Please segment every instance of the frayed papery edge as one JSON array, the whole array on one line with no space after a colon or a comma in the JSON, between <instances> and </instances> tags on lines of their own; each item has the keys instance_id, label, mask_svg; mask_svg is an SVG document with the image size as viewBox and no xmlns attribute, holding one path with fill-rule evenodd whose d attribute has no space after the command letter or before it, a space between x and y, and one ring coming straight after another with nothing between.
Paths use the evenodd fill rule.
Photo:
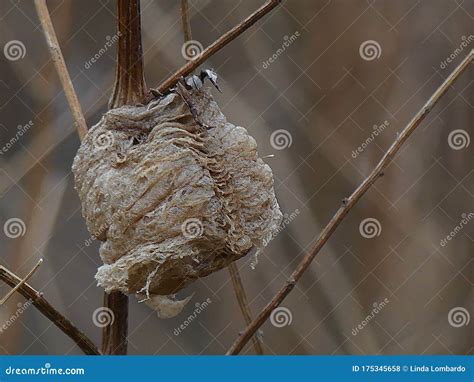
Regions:
<instances>
[{"instance_id":1,"label":"frayed papery edge","mask_svg":"<svg viewBox=\"0 0 474 382\"><path fill-rule=\"evenodd\" d=\"M150 307L156 311L159 318L164 319L172 318L180 314L186 305L192 298L195 295L193 294L183 300L176 300L174 295L151 295L147 298L145 295L136 293L138 298L142 298L140 302L144 302Z\"/></svg>"}]
</instances>

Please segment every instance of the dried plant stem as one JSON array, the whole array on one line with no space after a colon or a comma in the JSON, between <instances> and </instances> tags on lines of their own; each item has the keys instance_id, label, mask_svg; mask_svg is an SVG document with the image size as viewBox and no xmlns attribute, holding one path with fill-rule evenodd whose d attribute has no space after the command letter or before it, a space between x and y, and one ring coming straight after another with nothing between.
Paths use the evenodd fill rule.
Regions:
<instances>
[{"instance_id":1,"label":"dried plant stem","mask_svg":"<svg viewBox=\"0 0 474 382\"><path fill-rule=\"evenodd\" d=\"M117 0L117 20L119 41L117 51L117 62L114 89L109 104L110 109L128 105L136 105L145 101L147 90L145 82L141 33L140 0ZM107 354L121 355L127 354L128 316L128 309L129 297L117 291L109 294L104 292L104 307L113 311L114 321L103 329L102 346L102 353Z\"/></svg>"},{"instance_id":2,"label":"dried plant stem","mask_svg":"<svg viewBox=\"0 0 474 382\"><path fill-rule=\"evenodd\" d=\"M35 4L36 8L48 46L50 50L52 59L62 85L70 108L74 118L75 124L81 141L87 133L87 127L86 122L69 74L58 42L45 0L35 0Z\"/></svg>"},{"instance_id":3,"label":"dried plant stem","mask_svg":"<svg viewBox=\"0 0 474 382\"><path fill-rule=\"evenodd\" d=\"M242 313L244 317L246 324L249 325L252 323L252 318L250 308L244 287L240 276L239 271L235 263L231 263L228 267L232 282L234 291ZM252 336L252 341L256 354L263 355L264 353L262 345L260 341L256 335Z\"/></svg>"},{"instance_id":4,"label":"dried plant stem","mask_svg":"<svg viewBox=\"0 0 474 382\"><path fill-rule=\"evenodd\" d=\"M38 262L23 279L21 279L19 283L11 289L9 293L3 298L0 301L0 306L4 304L16 291L20 289L22 285L26 283L26 282L37 270L43 262L43 258L41 258Z\"/></svg>"},{"instance_id":5,"label":"dried plant stem","mask_svg":"<svg viewBox=\"0 0 474 382\"><path fill-rule=\"evenodd\" d=\"M474 58L474 51L473 49L453 71L408 124L386 152L382 158L369 175L349 197L343 201L342 205L324 228L310 250L304 257L285 284L265 307L253 322L248 326L244 332L234 343L228 351L226 355L234 355L239 353L252 336L263 324L268 318L272 312L286 297L292 290L297 282L342 221L347 214L383 173L383 170L389 165L396 154L404 143L415 130L455 81L464 71Z\"/></svg>"},{"instance_id":6,"label":"dried plant stem","mask_svg":"<svg viewBox=\"0 0 474 382\"><path fill-rule=\"evenodd\" d=\"M158 86L155 90L159 92L163 93L178 82L180 78L189 74L202 63L229 43L239 36L250 27L281 3L281 0L269 0L262 6L236 26L223 35L208 47L200 54L179 69L170 77Z\"/></svg>"},{"instance_id":7,"label":"dried plant stem","mask_svg":"<svg viewBox=\"0 0 474 382\"><path fill-rule=\"evenodd\" d=\"M31 301L34 306L47 318L64 333L75 342L80 349L87 355L100 355L99 351L92 341L67 319L60 313L43 297L41 293L37 291L28 284L24 282L17 290L22 296ZM22 281L21 279L4 267L0 265L0 279L13 288L16 288Z\"/></svg>"},{"instance_id":8,"label":"dried plant stem","mask_svg":"<svg viewBox=\"0 0 474 382\"><path fill-rule=\"evenodd\" d=\"M104 327L102 341L102 348L101 350L103 354L114 355L122 355L127 354L127 350L128 342L127 338L128 332L128 304L129 300L128 297L120 292L113 292L109 294L104 293L104 301L103 306L107 309L112 309L114 319L111 324Z\"/></svg>"},{"instance_id":9,"label":"dried plant stem","mask_svg":"<svg viewBox=\"0 0 474 382\"><path fill-rule=\"evenodd\" d=\"M183 33L184 42L186 43L187 41L192 40L192 36L190 23L189 12L188 0L181 0L181 18Z\"/></svg>"},{"instance_id":10,"label":"dried plant stem","mask_svg":"<svg viewBox=\"0 0 474 382\"><path fill-rule=\"evenodd\" d=\"M117 0L117 14L118 30L117 35L119 36L117 54L117 61L114 88L109 104L109 108L116 108L125 105L134 105L143 103L146 97L147 89L145 82L144 73L141 32L140 7L140 0Z\"/></svg>"}]
</instances>

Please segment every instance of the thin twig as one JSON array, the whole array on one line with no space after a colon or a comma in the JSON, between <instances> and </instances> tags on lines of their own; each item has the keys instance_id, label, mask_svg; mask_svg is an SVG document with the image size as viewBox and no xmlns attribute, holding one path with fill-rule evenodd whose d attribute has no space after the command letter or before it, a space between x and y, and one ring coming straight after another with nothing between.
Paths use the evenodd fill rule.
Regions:
<instances>
[{"instance_id":1,"label":"thin twig","mask_svg":"<svg viewBox=\"0 0 474 382\"><path fill-rule=\"evenodd\" d=\"M239 353L252 336L263 324L268 318L272 312L286 297L294 287L297 282L322 248L348 213L361 198L383 174L383 170L389 165L396 154L404 143L415 130L455 81L463 72L474 58L474 50L471 51L446 79L399 135L370 174L348 198L344 200L342 205L322 231L311 249L304 257L285 284L265 307L257 317L246 329L240 337L236 340L228 351L226 355L234 355Z\"/></svg>"},{"instance_id":2,"label":"thin twig","mask_svg":"<svg viewBox=\"0 0 474 382\"><path fill-rule=\"evenodd\" d=\"M200 54L179 69L170 77L153 90L163 93L178 82L180 78L189 74L202 63L229 43L239 36L250 27L281 3L282 0L270 0L236 26L227 32L209 46Z\"/></svg>"},{"instance_id":3,"label":"thin twig","mask_svg":"<svg viewBox=\"0 0 474 382\"><path fill-rule=\"evenodd\" d=\"M100 355L99 351L92 341L66 318L60 313L43 297L41 293L37 291L28 284L24 283L18 288L18 292L27 299L31 301L34 306L47 318L63 332L76 343L79 348L87 355ZM3 266L0 266L0 279L13 288L23 281Z\"/></svg>"},{"instance_id":4,"label":"thin twig","mask_svg":"<svg viewBox=\"0 0 474 382\"><path fill-rule=\"evenodd\" d=\"M190 23L189 12L188 0L181 0L181 20L183 32L183 36L184 40L185 43L191 40L192 40L192 35Z\"/></svg>"},{"instance_id":5,"label":"thin twig","mask_svg":"<svg viewBox=\"0 0 474 382\"><path fill-rule=\"evenodd\" d=\"M9 293L3 298L0 301L0 305L3 305L16 291L20 289L23 284L25 284L28 279L36 272L43 262L44 260L42 257L37 263L24 278L20 280L20 281L16 286L11 289Z\"/></svg>"},{"instance_id":6,"label":"thin twig","mask_svg":"<svg viewBox=\"0 0 474 382\"><path fill-rule=\"evenodd\" d=\"M232 282L234 291L246 324L249 325L252 323L252 318L250 308L244 287L240 276L239 271L235 263L231 263L228 267ZM260 341L256 335L252 336L252 341L256 354L263 355L264 353L262 345Z\"/></svg>"},{"instance_id":7,"label":"thin twig","mask_svg":"<svg viewBox=\"0 0 474 382\"><path fill-rule=\"evenodd\" d=\"M49 48L53 62L59 77L75 122L76 127L78 131L81 141L87 133L87 125L79 102L64 60L56 35L45 0L35 0L35 5L46 39L47 44Z\"/></svg>"}]
</instances>

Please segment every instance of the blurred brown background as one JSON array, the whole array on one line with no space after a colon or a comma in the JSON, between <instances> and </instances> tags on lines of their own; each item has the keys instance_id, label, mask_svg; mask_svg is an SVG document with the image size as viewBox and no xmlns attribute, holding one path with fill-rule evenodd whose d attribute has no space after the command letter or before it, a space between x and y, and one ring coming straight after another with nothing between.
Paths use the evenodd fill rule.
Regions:
<instances>
[{"instance_id":1,"label":"blurred brown background","mask_svg":"<svg viewBox=\"0 0 474 382\"><path fill-rule=\"evenodd\" d=\"M459 0L288 0L202 66L216 69L224 93L214 95L231 122L247 127L259 144L259 152L273 168L277 195L283 211L293 217L256 261L250 256L238 262L254 315L260 310L284 282L333 213L375 165L396 136L453 69L474 46L474 2ZM266 354L468 354L473 352L473 326L474 180L473 164L474 78L472 64L408 141L386 173L351 212L283 305L291 322L281 328L269 321L261 329ZM102 303L102 290L95 285L94 274L100 262L97 242L90 243L69 167L80 143L31 0L0 1L0 184L0 263L23 277L42 256L46 261L30 282L98 344L101 330L93 324L93 313ZM228 274L225 270L192 284L180 296L196 295L179 317L161 321L150 308L130 298L130 354L223 354L244 327ZM89 126L97 122L107 106L114 74L115 0L56 0L47 2L65 59ZM178 0L142 0L142 24L147 83L154 87L185 62L181 52L183 40ZM0 354L81 354L74 344L32 307L17 315L24 299L18 295L0 308L0 324L10 322L0 335ZM206 46L257 8L264 1L190 0L193 38ZM213 301L177 336L176 329L208 298ZM21 220L19 238L5 230L12 218ZM273 131L286 129L283 148L270 139ZM370 218L376 232L365 231L362 222ZM18 54L6 48L15 40ZM1 283L0 297L10 290ZM254 354L248 345L243 353Z\"/></svg>"}]
</instances>

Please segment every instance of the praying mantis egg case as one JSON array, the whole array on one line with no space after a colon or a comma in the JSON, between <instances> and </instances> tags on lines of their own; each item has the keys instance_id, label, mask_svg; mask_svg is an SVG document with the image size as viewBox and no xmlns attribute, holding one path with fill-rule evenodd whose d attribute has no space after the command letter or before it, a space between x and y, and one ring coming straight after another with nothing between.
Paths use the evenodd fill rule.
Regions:
<instances>
[{"instance_id":1,"label":"praying mantis egg case","mask_svg":"<svg viewBox=\"0 0 474 382\"><path fill-rule=\"evenodd\" d=\"M137 293L149 299L155 296L173 295L194 280L219 270L247 254L252 247L263 248L277 231L282 219L282 215L274 193L272 170L258 156L256 142L243 127L236 126L228 122L207 89L188 89L179 83L176 89L146 106L125 106L108 111L96 125L91 128L79 149L73 163L76 189L81 200L83 215L90 233L101 241L100 256L104 263L96 274L97 282L108 292L118 290L128 294Z\"/></svg>"}]
</instances>

